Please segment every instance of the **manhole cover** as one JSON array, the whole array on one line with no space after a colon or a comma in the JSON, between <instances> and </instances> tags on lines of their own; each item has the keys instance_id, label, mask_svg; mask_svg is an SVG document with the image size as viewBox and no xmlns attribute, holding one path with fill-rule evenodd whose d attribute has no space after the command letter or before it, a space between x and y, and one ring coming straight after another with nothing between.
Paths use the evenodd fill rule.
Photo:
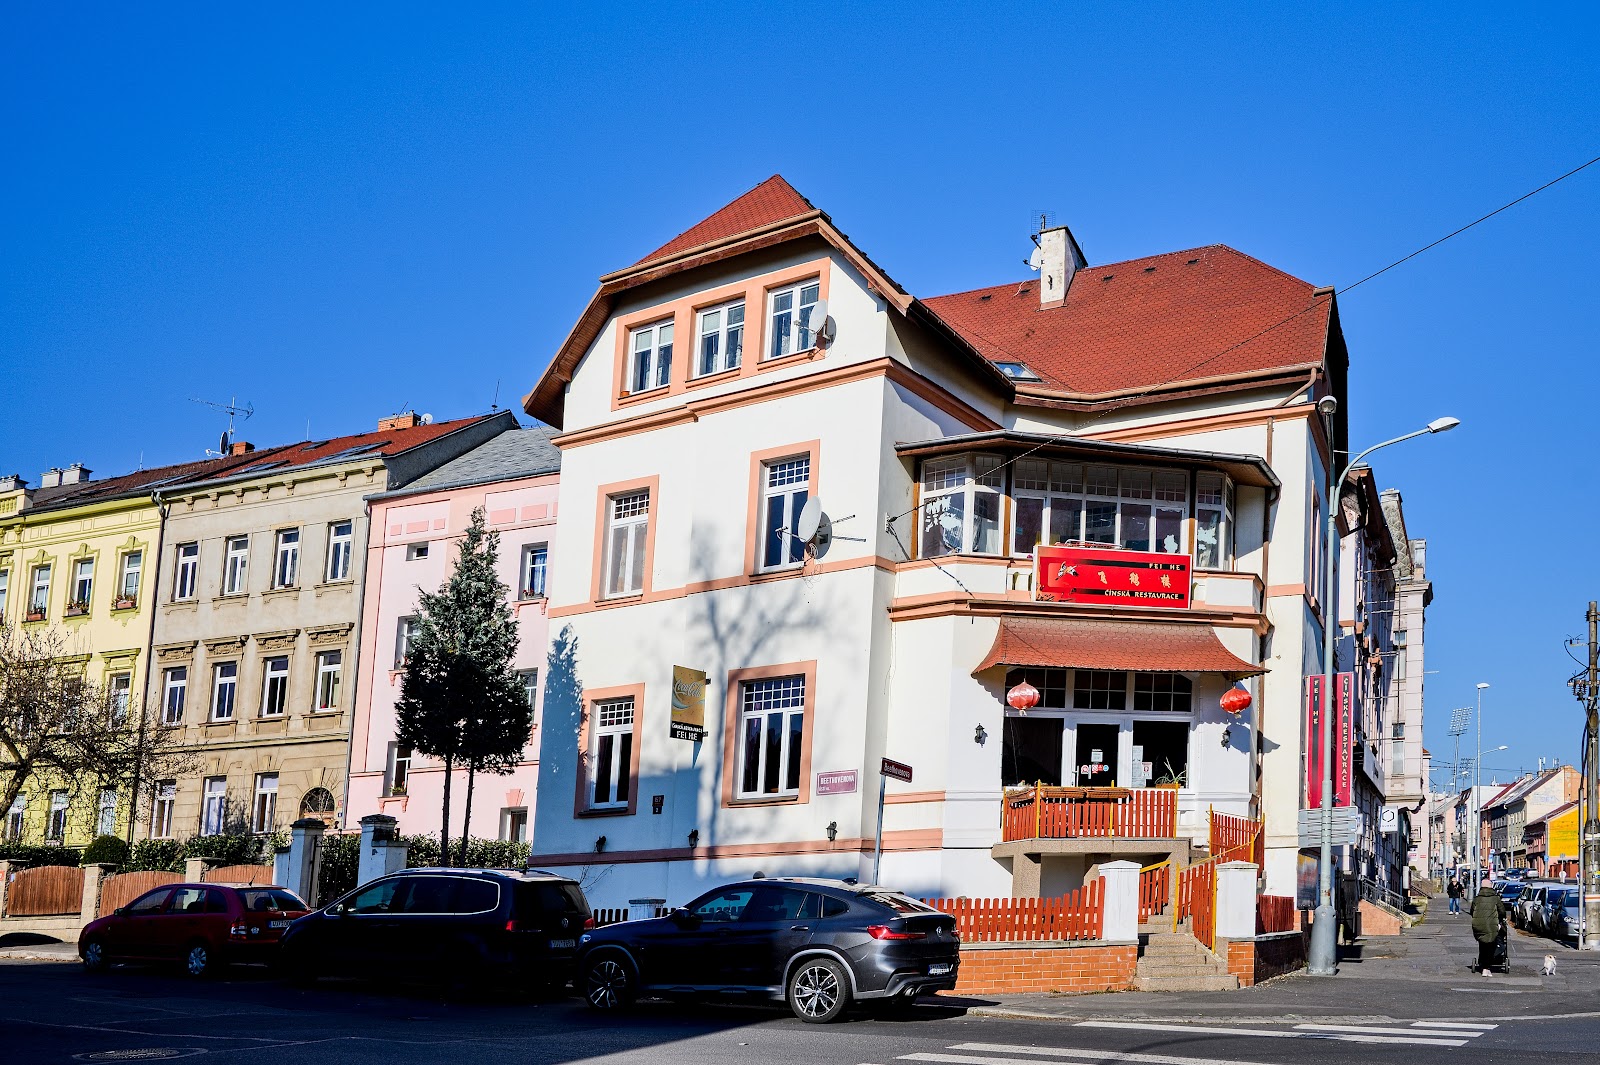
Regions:
<instances>
[{"instance_id":1,"label":"manhole cover","mask_svg":"<svg viewBox=\"0 0 1600 1065\"><path fill-rule=\"evenodd\" d=\"M157 1047L114 1050L78 1054L74 1056L76 1060L102 1062L129 1062L167 1060L197 1055L206 1052L201 1048L163 1048Z\"/></svg>"}]
</instances>

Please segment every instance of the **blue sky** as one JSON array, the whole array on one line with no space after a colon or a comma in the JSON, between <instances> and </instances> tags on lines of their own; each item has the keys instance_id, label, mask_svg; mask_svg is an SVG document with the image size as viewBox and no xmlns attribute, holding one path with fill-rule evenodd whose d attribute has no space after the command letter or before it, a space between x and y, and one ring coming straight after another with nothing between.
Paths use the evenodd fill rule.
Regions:
<instances>
[{"instance_id":1,"label":"blue sky","mask_svg":"<svg viewBox=\"0 0 1600 1065\"><path fill-rule=\"evenodd\" d=\"M0 467L35 479L45 467L83 460L101 474L199 457L223 423L189 397L250 400L258 411L241 435L264 444L357 430L406 404L448 418L517 402L573 322L602 272L626 264L773 172L781 172L916 295L933 295L1022 277L1030 213L1046 208L1070 224L1093 263L1222 241L1318 284L1346 284L1600 152L1600 25L1582 6L1438 5L1421 12L1374 4L1300 13L1275 5L987 5L964 8L917 3L850 11L790 5L472 6L471 15L416 5L223 7L10 6L0 23L0 248L0 368L5 382ZM1600 590L1594 464L1600 165L1341 299L1352 359L1351 438L1360 447L1452 413L1464 427L1384 453L1379 483L1403 489L1413 535L1428 537L1437 596L1428 633L1428 741L1448 759L1447 717L1487 680L1484 745L1513 748L1485 764L1503 771L1577 753L1580 718L1563 682L1573 669L1561 645Z\"/></svg>"}]
</instances>

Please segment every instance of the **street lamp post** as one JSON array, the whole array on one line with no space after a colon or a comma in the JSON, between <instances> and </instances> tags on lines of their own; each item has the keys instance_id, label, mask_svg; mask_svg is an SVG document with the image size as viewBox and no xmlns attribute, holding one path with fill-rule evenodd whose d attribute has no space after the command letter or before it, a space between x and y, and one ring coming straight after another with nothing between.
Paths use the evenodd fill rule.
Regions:
<instances>
[{"instance_id":1,"label":"street lamp post","mask_svg":"<svg viewBox=\"0 0 1600 1065\"><path fill-rule=\"evenodd\" d=\"M1324 633L1324 719L1325 738L1308 738L1308 742L1321 742L1325 754L1322 775L1318 905L1314 915L1307 971L1314 975L1333 975L1336 970L1336 915L1332 894L1332 851L1333 767L1337 752L1333 710L1336 671L1334 657L1337 619L1334 615L1338 549L1337 520L1340 491L1351 470L1377 450L1422 436L1447 431L1459 425L1459 419L1443 417L1434 420L1422 429L1376 444L1355 456L1331 484L1327 506L1327 546L1325 550L1325 595L1322 607L1322 622ZM1318 404L1330 416L1337 407L1329 396Z\"/></svg>"},{"instance_id":2,"label":"street lamp post","mask_svg":"<svg viewBox=\"0 0 1600 1065\"><path fill-rule=\"evenodd\" d=\"M1474 888L1483 875L1480 868L1482 858L1481 849L1481 758L1482 754L1481 739L1481 718L1483 693L1490 685L1480 681L1477 686L1475 719L1476 723L1476 755L1474 763L1473 801L1474 821L1473 851L1474 855L1473 870Z\"/></svg>"}]
</instances>

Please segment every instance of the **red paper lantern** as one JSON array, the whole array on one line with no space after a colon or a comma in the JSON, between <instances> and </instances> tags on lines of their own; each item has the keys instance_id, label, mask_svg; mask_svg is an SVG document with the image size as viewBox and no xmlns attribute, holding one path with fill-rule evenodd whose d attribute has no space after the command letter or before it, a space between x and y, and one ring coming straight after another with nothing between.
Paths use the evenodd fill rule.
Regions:
<instances>
[{"instance_id":1,"label":"red paper lantern","mask_svg":"<svg viewBox=\"0 0 1600 1065\"><path fill-rule=\"evenodd\" d=\"M1028 710L1038 705L1040 698L1040 693L1034 686L1024 680L1010 689L1006 696L1007 703L1013 708L1024 713Z\"/></svg>"},{"instance_id":2,"label":"red paper lantern","mask_svg":"<svg viewBox=\"0 0 1600 1065\"><path fill-rule=\"evenodd\" d=\"M1252 696L1244 689L1235 687L1230 689L1221 696L1220 705L1223 710L1233 715L1238 715L1251 706Z\"/></svg>"}]
</instances>

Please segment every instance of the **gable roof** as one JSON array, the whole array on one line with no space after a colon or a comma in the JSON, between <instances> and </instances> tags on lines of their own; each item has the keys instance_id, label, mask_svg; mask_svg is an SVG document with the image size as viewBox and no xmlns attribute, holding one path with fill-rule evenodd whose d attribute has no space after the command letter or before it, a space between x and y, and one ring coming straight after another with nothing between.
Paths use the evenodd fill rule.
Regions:
<instances>
[{"instance_id":1,"label":"gable roof","mask_svg":"<svg viewBox=\"0 0 1600 1065\"><path fill-rule=\"evenodd\" d=\"M1225 377L1275 372L1305 371L1323 363L1331 324L1332 291L1315 287L1223 244L1078 269L1061 304L1041 308L1036 279L925 299L925 304L993 362L1022 362L1041 379L1036 390L1019 383L1018 394L1039 391L1082 397L1105 397Z\"/></svg>"},{"instance_id":2,"label":"gable roof","mask_svg":"<svg viewBox=\"0 0 1600 1065\"><path fill-rule=\"evenodd\" d=\"M126 474L73 484L39 488L32 491L29 506L16 515L25 519L33 515L122 498L147 495L160 486L195 480L217 478L261 460L262 456L278 449L272 449L267 452L257 451L238 456L231 455L140 470Z\"/></svg>"},{"instance_id":3,"label":"gable roof","mask_svg":"<svg viewBox=\"0 0 1600 1065\"><path fill-rule=\"evenodd\" d=\"M506 431L414 480L401 489L367 497L373 499L463 487L558 473L561 465L561 452L551 441L553 430L544 425Z\"/></svg>"},{"instance_id":4,"label":"gable roof","mask_svg":"<svg viewBox=\"0 0 1600 1065\"><path fill-rule=\"evenodd\" d=\"M775 174L638 261L635 266L779 222L815 213L817 208L802 196L780 175Z\"/></svg>"}]
</instances>

